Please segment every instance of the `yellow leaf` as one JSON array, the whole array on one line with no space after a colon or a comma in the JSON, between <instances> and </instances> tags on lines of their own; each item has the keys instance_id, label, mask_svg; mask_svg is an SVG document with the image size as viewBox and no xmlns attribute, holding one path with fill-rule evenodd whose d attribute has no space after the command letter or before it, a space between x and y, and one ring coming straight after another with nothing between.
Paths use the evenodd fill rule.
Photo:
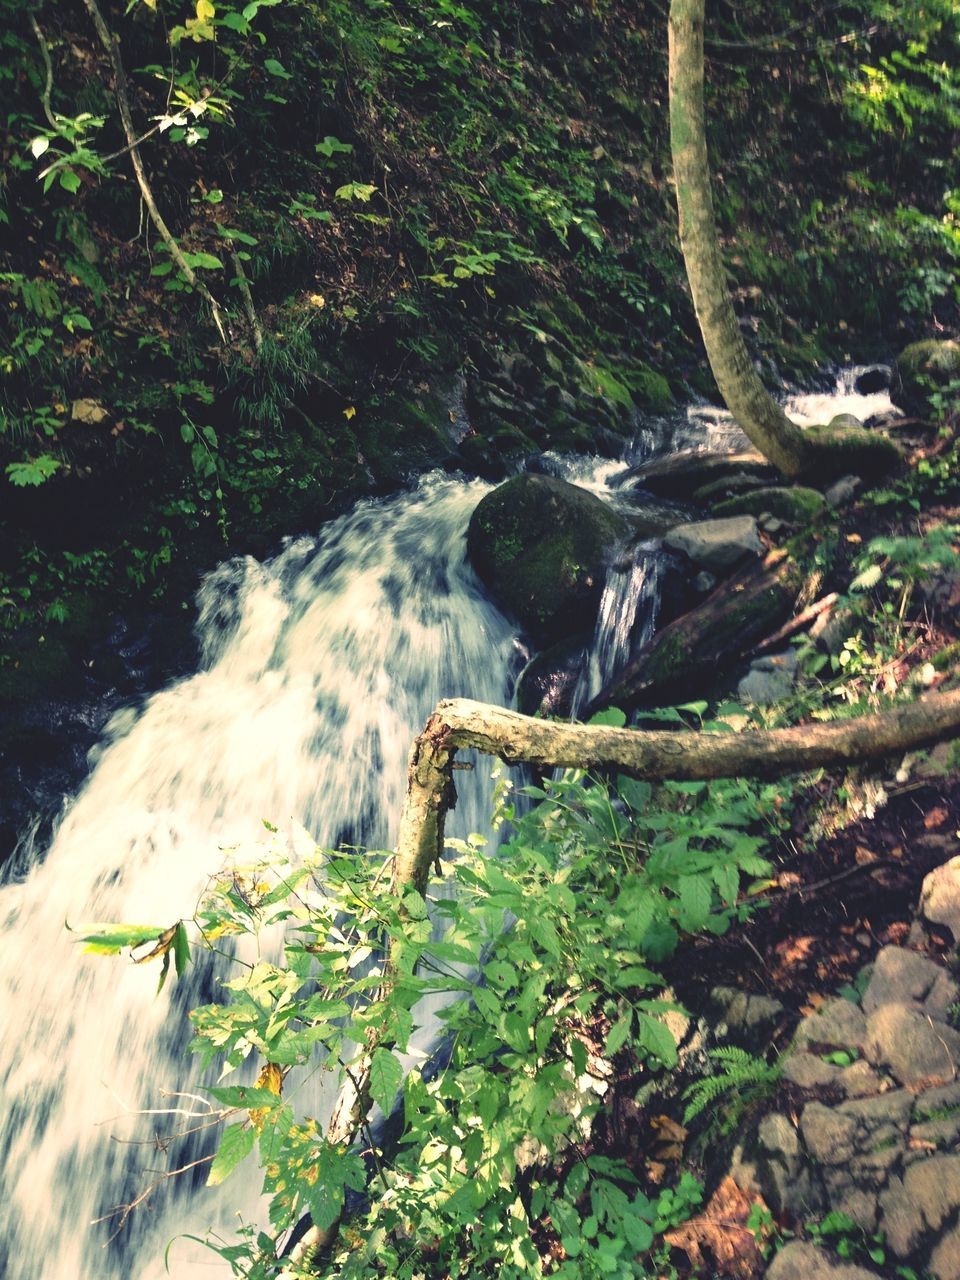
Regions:
<instances>
[{"instance_id":1,"label":"yellow leaf","mask_svg":"<svg viewBox=\"0 0 960 1280\"><path fill-rule=\"evenodd\" d=\"M197 0L196 7L196 17L198 22L203 23L207 22L215 16L215 4L210 0Z\"/></svg>"},{"instance_id":2,"label":"yellow leaf","mask_svg":"<svg viewBox=\"0 0 960 1280\"><path fill-rule=\"evenodd\" d=\"M350 406L344 410L343 413L345 417L348 421L355 417L357 412L355 406Z\"/></svg>"},{"instance_id":3,"label":"yellow leaf","mask_svg":"<svg viewBox=\"0 0 960 1280\"><path fill-rule=\"evenodd\" d=\"M321 295L317 293L312 293L307 296L308 302L313 306L320 309L326 306L325 298Z\"/></svg>"}]
</instances>

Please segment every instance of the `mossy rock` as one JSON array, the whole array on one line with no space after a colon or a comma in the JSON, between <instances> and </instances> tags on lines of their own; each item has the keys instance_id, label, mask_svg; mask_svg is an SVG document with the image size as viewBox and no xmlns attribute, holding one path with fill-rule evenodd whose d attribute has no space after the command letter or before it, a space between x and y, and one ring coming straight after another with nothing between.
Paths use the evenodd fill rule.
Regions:
<instances>
[{"instance_id":1,"label":"mossy rock","mask_svg":"<svg viewBox=\"0 0 960 1280\"><path fill-rule=\"evenodd\" d=\"M914 343L905 348L896 361L893 378L892 397L901 408L910 413L924 415L932 412L931 396L951 383L960 382L960 343L953 340L930 339Z\"/></svg>"},{"instance_id":2,"label":"mossy rock","mask_svg":"<svg viewBox=\"0 0 960 1280\"><path fill-rule=\"evenodd\" d=\"M737 454L721 454L692 449L688 449L632 467L616 479L617 486L631 486L643 489L660 497L687 502L702 492L706 486L718 481L729 482L732 478L749 477L760 483L771 484L777 477L777 471L756 451Z\"/></svg>"},{"instance_id":3,"label":"mossy rock","mask_svg":"<svg viewBox=\"0 0 960 1280\"><path fill-rule=\"evenodd\" d=\"M826 504L822 494L811 488L801 486L793 487L773 486L761 488L735 496L719 503L713 509L713 513L718 516L747 515L759 516L766 513L794 525L808 524L823 510Z\"/></svg>"},{"instance_id":4,"label":"mossy rock","mask_svg":"<svg viewBox=\"0 0 960 1280\"><path fill-rule=\"evenodd\" d=\"M834 424L836 420L827 425L815 425L805 429L804 435L812 448L812 455L806 470L806 479L817 486L824 486L845 475L853 474L867 480L879 478L901 465L903 460L900 451L894 442L882 434L857 425Z\"/></svg>"},{"instance_id":5,"label":"mossy rock","mask_svg":"<svg viewBox=\"0 0 960 1280\"><path fill-rule=\"evenodd\" d=\"M477 572L503 606L539 641L553 642L591 627L605 578L605 570L613 550L629 533L627 522L590 492L553 477L528 473L511 479L484 497L472 515L468 532L468 557Z\"/></svg>"}]
</instances>

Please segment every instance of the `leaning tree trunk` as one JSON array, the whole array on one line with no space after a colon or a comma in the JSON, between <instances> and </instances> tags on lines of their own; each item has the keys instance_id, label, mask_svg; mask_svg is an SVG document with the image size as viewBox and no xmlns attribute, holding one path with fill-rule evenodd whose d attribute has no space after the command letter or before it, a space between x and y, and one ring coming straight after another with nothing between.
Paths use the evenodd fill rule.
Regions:
<instances>
[{"instance_id":1,"label":"leaning tree trunk","mask_svg":"<svg viewBox=\"0 0 960 1280\"><path fill-rule=\"evenodd\" d=\"M765 389L750 360L730 298L716 230L705 135L704 96L704 0L671 0L669 19L669 100L671 147L678 208L680 241L694 306L709 362L721 394L735 420L754 445L787 477L802 473L809 453L802 432L784 413Z\"/></svg>"}]
</instances>

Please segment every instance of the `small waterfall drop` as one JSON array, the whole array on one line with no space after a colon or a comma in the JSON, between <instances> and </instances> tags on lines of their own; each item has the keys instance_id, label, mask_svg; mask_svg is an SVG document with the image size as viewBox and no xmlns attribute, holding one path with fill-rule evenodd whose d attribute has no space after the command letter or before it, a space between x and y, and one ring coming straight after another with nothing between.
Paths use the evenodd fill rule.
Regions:
<instances>
[{"instance_id":1,"label":"small waterfall drop","mask_svg":"<svg viewBox=\"0 0 960 1280\"><path fill-rule=\"evenodd\" d=\"M173 1181L132 1217L113 1246L104 1247L110 1226L90 1227L91 1220L136 1196L167 1162L163 1153L129 1143L150 1134L151 1122L134 1111L164 1105L160 1091L188 1087L198 1074L184 1054L186 1008L215 995L214 975L202 964L156 999L154 968L80 955L63 922L119 921L165 925L191 912L208 878L226 861L217 846L252 845L266 820L302 823L321 844L358 843L384 848L395 834L410 742L440 697L463 695L502 704L509 701L514 628L487 600L464 560L464 534L470 513L488 486L432 475L414 493L361 505L313 539L296 540L269 564L244 559L223 564L205 580L198 600L205 669L150 699L141 715L128 710L114 717L85 787L65 813L46 858L22 881L0 889L0 986L7 1030L0 1051L2 1191L0 1195L0 1272L9 1280L151 1280L162 1275L166 1241L187 1230L203 1236L211 1223L229 1233L241 1199L247 1215L257 1212L256 1191L232 1180L218 1193L202 1190L205 1171ZM488 816L487 770L458 777L457 833L481 830ZM175 1278L224 1274L223 1264L202 1247L176 1243L170 1269Z\"/></svg>"}]
</instances>

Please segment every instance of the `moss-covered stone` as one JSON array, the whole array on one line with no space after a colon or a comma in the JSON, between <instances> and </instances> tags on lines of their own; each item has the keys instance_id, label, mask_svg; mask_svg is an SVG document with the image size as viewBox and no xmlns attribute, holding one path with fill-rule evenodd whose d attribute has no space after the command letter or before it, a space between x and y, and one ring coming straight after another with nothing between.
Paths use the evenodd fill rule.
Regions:
<instances>
[{"instance_id":1,"label":"moss-covered stone","mask_svg":"<svg viewBox=\"0 0 960 1280\"><path fill-rule=\"evenodd\" d=\"M809 523L823 510L826 504L823 495L813 489L801 486L794 487L773 486L756 489L730 498L717 504L712 510L716 516L750 515L757 516L768 513L791 524L799 525Z\"/></svg>"},{"instance_id":2,"label":"moss-covered stone","mask_svg":"<svg viewBox=\"0 0 960 1280\"><path fill-rule=\"evenodd\" d=\"M930 339L911 344L902 351L895 364L892 391L893 400L907 412L924 415L932 411L931 395L942 390L952 382L960 382L960 345L957 341Z\"/></svg>"},{"instance_id":3,"label":"moss-covered stone","mask_svg":"<svg viewBox=\"0 0 960 1280\"><path fill-rule=\"evenodd\" d=\"M902 455L894 442L880 433L858 426L836 426L832 423L828 425L815 425L806 429L805 435L812 448L805 478L814 485L827 485L844 475L854 474L866 479L878 478L902 464Z\"/></svg>"},{"instance_id":4,"label":"moss-covered stone","mask_svg":"<svg viewBox=\"0 0 960 1280\"><path fill-rule=\"evenodd\" d=\"M628 526L621 517L588 491L549 476L527 474L511 479L486 496L472 514L468 534L468 555L476 571L505 607L540 641L554 641L589 628L602 589L606 566L614 547L628 534Z\"/></svg>"}]
</instances>

